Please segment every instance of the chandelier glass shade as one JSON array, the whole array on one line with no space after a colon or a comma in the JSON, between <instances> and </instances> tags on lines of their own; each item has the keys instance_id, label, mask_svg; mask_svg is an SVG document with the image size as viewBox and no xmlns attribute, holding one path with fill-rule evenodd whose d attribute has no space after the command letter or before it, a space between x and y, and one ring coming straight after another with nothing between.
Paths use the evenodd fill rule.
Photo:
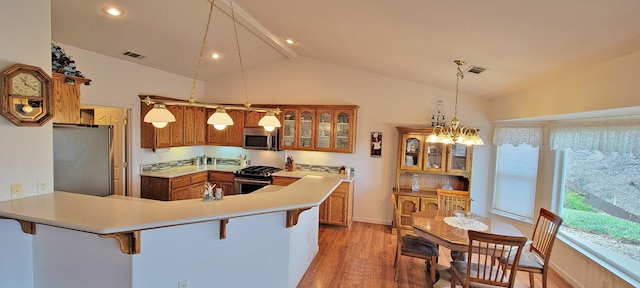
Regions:
<instances>
[{"instance_id":1,"label":"chandelier glass shade","mask_svg":"<svg viewBox=\"0 0 640 288\"><path fill-rule=\"evenodd\" d=\"M267 113L259 122L258 126L262 126L268 131L272 131L277 127L281 127L280 123L276 115L281 112L279 108L263 108L253 107L247 102L244 106L238 105L229 105L200 103L196 103L195 98L193 97L199 74L204 48L212 17L215 1L211 0L209 13L200 51L199 58L193 83L190 96L187 101L166 101L158 102L148 97L141 101L147 105L153 104L154 108L150 110L144 118L144 122L151 123L158 128L166 127L168 122L175 122L176 120L174 116L170 111L166 109L165 105L175 105L203 107L216 109L216 112L208 118L207 123L213 125L216 129L221 130L230 125L234 125L232 118L226 112L227 109L243 110L265 112ZM244 70L238 40L235 16L233 8L233 0L230 4L238 53L243 78L245 93L246 95L246 81L244 75Z\"/></svg>"},{"instance_id":2,"label":"chandelier glass shade","mask_svg":"<svg viewBox=\"0 0 640 288\"><path fill-rule=\"evenodd\" d=\"M276 128L281 126L280 122L273 112L266 112L266 115L261 118L258 124L258 125L263 127L267 131L272 131Z\"/></svg>"},{"instance_id":3,"label":"chandelier glass shade","mask_svg":"<svg viewBox=\"0 0 640 288\"><path fill-rule=\"evenodd\" d=\"M175 116L168 110L167 110L165 105L160 103L156 103L152 109L146 114L143 121L148 123L152 123L152 125L158 128L162 128L166 127L169 122L175 122L176 120Z\"/></svg>"},{"instance_id":4,"label":"chandelier glass shade","mask_svg":"<svg viewBox=\"0 0 640 288\"><path fill-rule=\"evenodd\" d=\"M466 126L460 126L460 121L457 117L458 99L459 85L460 81L464 76L459 66L466 64L463 60L454 60L454 63L457 64L457 75L455 101L455 113L450 126L438 125L434 127L432 133L427 138L427 142L436 143L451 144L455 143L469 145L484 145L483 141L479 136L477 128Z\"/></svg>"},{"instance_id":5,"label":"chandelier glass shade","mask_svg":"<svg viewBox=\"0 0 640 288\"><path fill-rule=\"evenodd\" d=\"M227 114L225 109L223 108L217 108L215 113L210 116L207 121L207 124L211 124L212 125L218 130L222 130L226 128L227 126L232 125L234 124L232 118Z\"/></svg>"}]
</instances>

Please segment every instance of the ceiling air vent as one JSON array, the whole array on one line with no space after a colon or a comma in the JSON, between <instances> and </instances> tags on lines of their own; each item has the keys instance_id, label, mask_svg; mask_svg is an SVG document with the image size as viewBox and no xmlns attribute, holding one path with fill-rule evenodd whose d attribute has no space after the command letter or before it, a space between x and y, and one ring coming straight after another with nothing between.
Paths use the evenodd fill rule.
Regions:
<instances>
[{"instance_id":1,"label":"ceiling air vent","mask_svg":"<svg viewBox=\"0 0 640 288\"><path fill-rule=\"evenodd\" d=\"M134 52L126 51L128 52L124 52L123 55L131 57L137 59L142 59L146 57L146 56L141 55Z\"/></svg>"},{"instance_id":2,"label":"ceiling air vent","mask_svg":"<svg viewBox=\"0 0 640 288\"><path fill-rule=\"evenodd\" d=\"M466 72L468 72L472 74L478 75L482 73L488 69L476 66L472 66L468 68Z\"/></svg>"}]
</instances>

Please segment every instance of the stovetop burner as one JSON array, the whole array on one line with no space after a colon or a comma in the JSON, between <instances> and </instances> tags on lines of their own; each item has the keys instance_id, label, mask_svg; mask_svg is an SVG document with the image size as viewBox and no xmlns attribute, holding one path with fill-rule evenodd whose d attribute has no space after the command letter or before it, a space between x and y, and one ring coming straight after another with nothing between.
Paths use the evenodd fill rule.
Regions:
<instances>
[{"instance_id":1,"label":"stovetop burner","mask_svg":"<svg viewBox=\"0 0 640 288\"><path fill-rule=\"evenodd\" d=\"M251 166L236 171L235 174L236 176L253 177L257 176L260 177L271 177L271 174L279 171L283 169L275 167L267 166Z\"/></svg>"}]
</instances>

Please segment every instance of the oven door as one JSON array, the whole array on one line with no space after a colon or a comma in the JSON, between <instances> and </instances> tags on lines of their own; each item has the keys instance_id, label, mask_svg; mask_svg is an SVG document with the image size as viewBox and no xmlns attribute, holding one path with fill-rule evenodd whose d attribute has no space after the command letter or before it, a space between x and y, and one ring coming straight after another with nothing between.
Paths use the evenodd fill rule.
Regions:
<instances>
[{"instance_id":1,"label":"oven door","mask_svg":"<svg viewBox=\"0 0 640 288\"><path fill-rule=\"evenodd\" d=\"M263 187L267 186L271 184L271 180L258 179L254 179L235 177L234 180L234 190L236 194L248 194L253 192Z\"/></svg>"}]
</instances>

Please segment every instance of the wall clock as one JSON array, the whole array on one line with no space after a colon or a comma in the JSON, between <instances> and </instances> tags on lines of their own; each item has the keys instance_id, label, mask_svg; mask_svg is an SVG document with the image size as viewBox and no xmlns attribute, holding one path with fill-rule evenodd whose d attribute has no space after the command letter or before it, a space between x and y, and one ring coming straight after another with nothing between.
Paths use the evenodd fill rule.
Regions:
<instances>
[{"instance_id":1,"label":"wall clock","mask_svg":"<svg viewBox=\"0 0 640 288\"><path fill-rule=\"evenodd\" d=\"M53 104L51 100L52 87L52 81L50 76L39 67L22 64L16 64L2 72L2 79L0 79L0 88L2 91L2 101L1 114L17 126L41 126L52 118Z\"/></svg>"}]
</instances>

